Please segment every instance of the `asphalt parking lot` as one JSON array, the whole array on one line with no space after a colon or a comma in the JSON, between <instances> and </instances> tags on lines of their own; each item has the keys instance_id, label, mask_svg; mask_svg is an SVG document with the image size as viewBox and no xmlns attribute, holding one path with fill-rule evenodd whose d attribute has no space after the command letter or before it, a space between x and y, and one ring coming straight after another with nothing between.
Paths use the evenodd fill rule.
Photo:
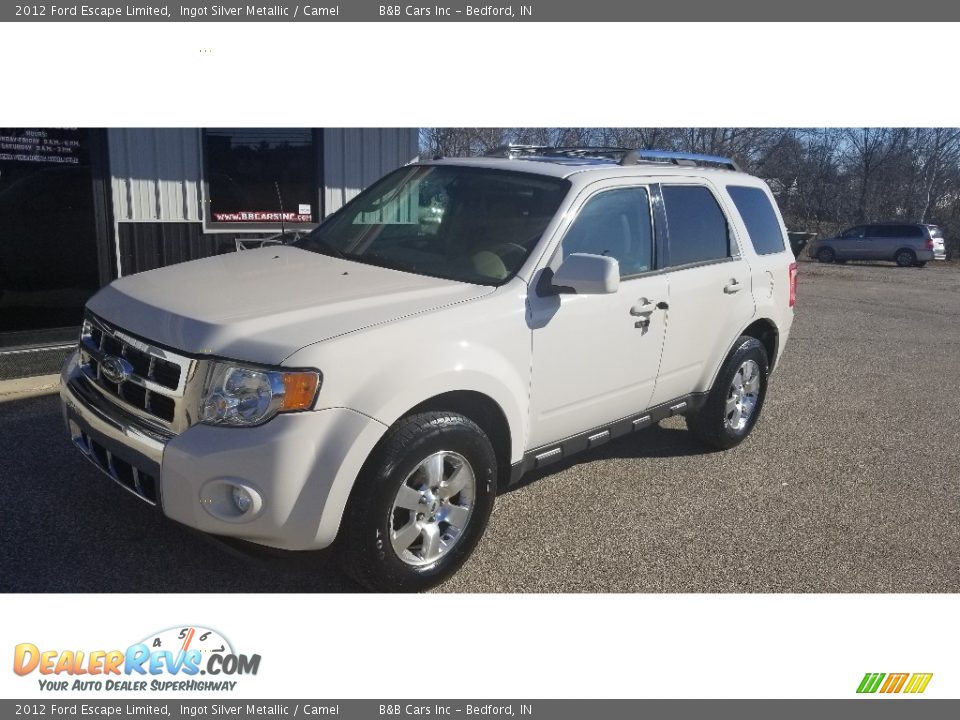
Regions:
<instances>
[{"instance_id":1,"label":"asphalt parking lot","mask_svg":"<svg viewBox=\"0 0 960 720\"><path fill-rule=\"evenodd\" d=\"M534 477L499 498L487 535L466 567L439 590L469 592L960 592L960 267L933 263L921 270L862 264L826 266L802 263L796 321L781 364L773 378L762 420L747 443L725 453L704 453L689 437L680 418L605 446ZM0 592L286 592L356 591L325 554L298 561L241 558L173 523L111 483L81 459L63 435L56 396L0 402L0 435L2 439Z\"/></svg>"}]
</instances>

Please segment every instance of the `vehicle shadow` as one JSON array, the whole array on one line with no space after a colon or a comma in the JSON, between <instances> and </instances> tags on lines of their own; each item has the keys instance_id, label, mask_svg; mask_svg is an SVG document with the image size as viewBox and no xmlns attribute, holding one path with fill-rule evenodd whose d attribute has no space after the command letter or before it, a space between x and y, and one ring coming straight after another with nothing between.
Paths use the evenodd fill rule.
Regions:
<instances>
[{"instance_id":1,"label":"vehicle shadow","mask_svg":"<svg viewBox=\"0 0 960 720\"><path fill-rule=\"evenodd\" d=\"M600 447L583 452L552 464L542 469L528 473L517 484L500 489L499 494L507 494L523 488L544 478L579 465L605 459L634 459L676 457L705 455L716 451L699 443L686 428L675 428L656 425L638 432L618 438Z\"/></svg>"},{"instance_id":2,"label":"vehicle shadow","mask_svg":"<svg viewBox=\"0 0 960 720\"><path fill-rule=\"evenodd\" d=\"M64 433L57 395L0 402L0 436L4 443L5 466L0 477L0 492L5 500L0 521L4 537L0 565L0 592L102 592L147 593L238 592L359 592L363 590L340 570L332 552L282 553L241 545L242 549L176 523L120 487L80 457ZM697 455L707 452L684 429L655 426L529 474L518 484L501 492L511 492L570 467L607 458L634 458Z\"/></svg>"},{"instance_id":3,"label":"vehicle shadow","mask_svg":"<svg viewBox=\"0 0 960 720\"><path fill-rule=\"evenodd\" d=\"M362 590L341 572L329 552L277 556L266 553L256 557L242 556L213 539L173 522L110 480L83 459L68 440L63 427L56 395L0 403L0 435L4 444L4 466L0 474L0 491L4 500L0 523L3 534L3 551L0 555L0 592L179 592L356 592Z\"/></svg>"}]
</instances>

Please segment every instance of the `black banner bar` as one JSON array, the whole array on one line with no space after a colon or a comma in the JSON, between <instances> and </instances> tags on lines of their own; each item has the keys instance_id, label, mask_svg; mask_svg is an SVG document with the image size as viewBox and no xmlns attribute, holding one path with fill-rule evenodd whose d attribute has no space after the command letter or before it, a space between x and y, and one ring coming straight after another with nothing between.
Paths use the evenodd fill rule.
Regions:
<instances>
[{"instance_id":1,"label":"black banner bar","mask_svg":"<svg viewBox=\"0 0 960 720\"><path fill-rule=\"evenodd\" d=\"M804 2L771 2L767 0L731 0L721 3L710 0L688 0L678 3L628 3L621 0L531 0L524 2L481 3L443 2L396 3L361 0L334 2L319 0L312 2L241 3L235 2L199 3L186 0L182 2L69 2L26 4L3 4L0 8L0 21L42 22L46 21L133 22L370 22L636 22L707 21L712 22L801 21L858 22L867 21L951 21L960 19L960 4L931 0L916 0L910 3L879 0L867 4L850 1L808 0ZM738 42L718 27L718 43Z\"/></svg>"},{"instance_id":2,"label":"black banner bar","mask_svg":"<svg viewBox=\"0 0 960 720\"><path fill-rule=\"evenodd\" d=\"M201 718L286 718L356 720L434 720L446 718L469 718L473 720L496 720L522 718L533 720L582 720L586 718L686 718L754 720L808 720L812 718L843 718L847 720L885 720L895 718L930 720L960 716L960 700L951 700L893 697L888 699L873 696L869 698L842 700L443 700L241 700L226 698L219 700L125 700L92 698L80 700L0 700L0 717L87 718L99 720L106 718L127 718L175 720Z\"/></svg>"}]
</instances>

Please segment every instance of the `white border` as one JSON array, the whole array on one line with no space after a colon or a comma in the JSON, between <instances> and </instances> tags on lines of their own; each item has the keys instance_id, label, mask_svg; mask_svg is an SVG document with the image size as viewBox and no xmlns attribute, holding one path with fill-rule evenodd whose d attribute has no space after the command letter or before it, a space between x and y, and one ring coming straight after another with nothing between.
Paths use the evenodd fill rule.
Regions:
<instances>
[{"instance_id":1,"label":"white border","mask_svg":"<svg viewBox=\"0 0 960 720\"><path fill-rule=\"evenodd\" d=\"M497 698L852 698L865 672L934 672L924 697L960 697L956 650L960 643L960 597L947 595L433 595L420 596L248 595L66 595L6 596L0 649L12 659L14 644L30 641L42 650L121 650L160 629L193 623L218 630L239 653L262 655L259 675L242 679L236 691L223 697L366 699ZM4 662L0 692L5 697L55 697L38 691L38 674L15 677ZM105 694L68 693L55 696L82 699ZM138 697L120 692L116 699Z\"/></svg>"},{"instance_id":2,"label":"white border","mask_svg":"<svg viewBox=\"0 0 960 720\"><path fill-rule=\"evenodd\" d=\"M949 56L957 29L951 24L911 24L907 46L901 24L422 24L81 24L8 25L0 47L0 66L4 68L3 125L160 126L310 125L317 126L656 126L960 125L960 106ZM410 697L439 695L489 697L852 697L863 672L934 672L926 697L960 697L956 668L958 595L453 596L389 597L218 595L9 595L5 596L0 653L25 640L50 648L99 649L143 637L146 633L183 622L219 627L241 651L263 655L263 672L241 691L245 697ZM418 606L454 622L438 624L463 662L455 684L411 681L423 668L414 652L407 673L400 673L395 628L420 625ZM35 683L0 671L0 693L5 697L39 696ZM430 645L431 627L413 633Z\"/></svg>"},{"instance_id":3,"label":"white border","mask_svg":"<svg viewBox=\"0 0 960 720\"><path fill-rule=\"evenodd\" d=\"M872 125L911 126L959 124L951 49L955 44L956 26L950 23L910 23L909 36L918 40L908 51L901 23L481 23L36 23L8 24L0 48L0 66L5 67L3 120L11 125L156 126L480 126L803 126Z\"/></svg>"}]
</instances>

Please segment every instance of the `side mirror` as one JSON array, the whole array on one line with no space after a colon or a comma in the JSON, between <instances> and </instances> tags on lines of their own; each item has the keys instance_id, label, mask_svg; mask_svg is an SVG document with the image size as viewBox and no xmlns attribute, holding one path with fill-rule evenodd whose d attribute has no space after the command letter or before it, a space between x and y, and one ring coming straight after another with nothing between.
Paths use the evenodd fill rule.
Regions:
<instances>
[{"instance_id":1,"label":"side mirror","mask_svg":"<svg viewBox=\"0 0 960 720\"><path fill-rule=\"evenodd\" d=\"M573 253L567 257L553 275L551 285L557 292L570 292L578 294L608 294L618 291L620 276L618 261L613 257L582 253Z\"/></svg>"}]
</instances>

